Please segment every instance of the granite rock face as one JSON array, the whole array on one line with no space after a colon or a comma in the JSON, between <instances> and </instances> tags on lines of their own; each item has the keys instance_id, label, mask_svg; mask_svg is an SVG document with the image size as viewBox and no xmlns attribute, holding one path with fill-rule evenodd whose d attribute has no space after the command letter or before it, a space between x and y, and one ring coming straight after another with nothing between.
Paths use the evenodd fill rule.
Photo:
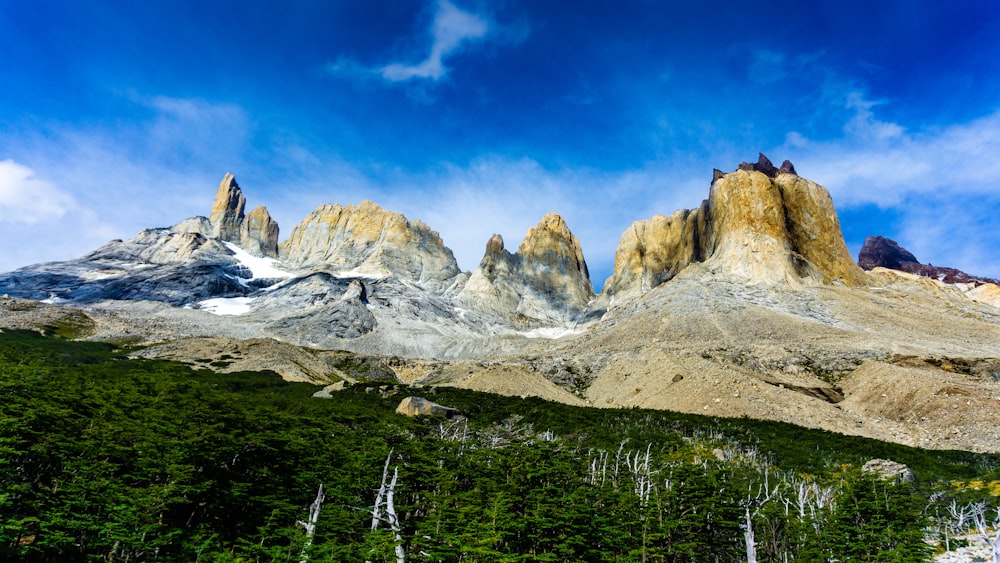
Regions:
<instances>
[{"instance_id":1,"label":"granite rock face","mask_svg":"<svg viewBox=\"0 0 1000 563\"><path fill-rule=\"evenodd\" d=\"M232 173L227 172L219 185L209 218L212 229L211 236L229 242L239 243L241 236L241 226L245 217L244 212L246 200Z\"/></svg>"},{"instance_id":2,"label":"granite rock face","mask_svg":"<svg viewBox=\"0 0 1000 563\"><path fill-rule=\"evenodd\" d=\"M257 256L264 256L274 258L278 258L278 246L279 228L277 223L273 220L264 206L258 206L247 214L240 226L240 236L237 244L250 253Z\"/></svg>"},{"instance_id":3,"label":"granite rock face","mask_svg":"<svg viewBox=\"0 0 1000 563\"><path fill-rule=\"evenodd\" d=\"M501 235L495 235L488 241L485 254L479 266L472 274L459 295L459 300L468 305L484 309L501 316L510 318L520 316L536 319L568 321L582 314L594 296L588 270L579 241L572 233L562 217L555 213L549 213L534 227L529 230L515 254L507 252Z\"/></svg>"},{"instance_id":4,"label":"granite rock face","mask_svg":"<svg viewBox=\"0 0 1000 563\"><path fill-rule=\"evenodd\" d=\"M280 255L283 260L292 265L303 268L321 268L341 272L350 272L361 276L384 277L393 276L408 280L441 285L461 273L451 250L444 246L439 234L418 220L409 220L400 213L385 210L373 202L366 201L356 206L335 204L321 205L294 228L288 240L281 246Z\"/></svg>"},{"instance_id":5,"label":"granite rock face","mask_svg":"<svg viewBox=\"0 0 1000 563\"><path fill-rule=\"evenodd\" d=\"M174 226L173 230L181 232L195 232L227 242L234 243L255 256L278 258L279 225L272 219L265 206L259 206L245 215L246 199L240 187L231 173L227 173L220 183L209 218L196 217L185 220Z\"/></svg>"},{"instance_id":6,"label":"granite rock face","mask_svg":"<svg viewBox=\"0 0 1000 563\"><path fill-rule=\"evenodd\" d=\"M707 201L697 210L678 210L670 216L654 215L651 219L638 221L632 224L621 237L616 253L614 273L605 283L603 292L609 296L631 291L645 292L671 279L691 263L702 260L704 250L701 235L706 229L705 220L708 214Z\"/></svg>"},{"instance_id":7,"label":"granite rock face","mask_svg":"<svg viewBox=\"0 0 1000 563\"><path fill-rule=\"evenodd\" d=\"M607 296L642 293L672 278L688 265L701 261L713 273L753 283L825 284L834 283L855 286L865 284L865 275L853 262L846 247L832 200L826 188L796 175L793 164L786 161L779 170L761 154L757 164L742 163L736 173L715 174L708 199L696 210L679 211L668 217L659 216L635 223L622 237L617 251L614 272L605 284Z\"/></svg>"}]
</instances>

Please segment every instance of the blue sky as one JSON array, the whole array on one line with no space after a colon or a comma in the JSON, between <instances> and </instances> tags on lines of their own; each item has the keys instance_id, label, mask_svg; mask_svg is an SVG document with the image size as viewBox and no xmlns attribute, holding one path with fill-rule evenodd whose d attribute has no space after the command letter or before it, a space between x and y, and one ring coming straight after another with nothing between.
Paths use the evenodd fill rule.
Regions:
<instances>
[{"instance_id":1,"label":"blue sky","mask_svg":"<svg viewBox=\"0 0 1000 563\"><path fill-rule=\"evenodd\" d=\"M216 185L226 171L234 172L252 206L265 204L281 225L282 239L317 204L372 201L422 220L438 231L466 271L475 268L492 233L501 233L511 250L548 210L561 213L581 240L596 286L610 273L618 238L632 221L697 206L707 195L713 167L728 171L763 151L777 163L790 158L800 174L830 188L854 256L867 235L893 237L923 261L1000 278L1000 2L986 1L773 1L743 2L390 0L378 2L147 1L3 0L0 4L0 168L0 272L37 262L77 257L109 240L209 212Z\"/></svg>"}]
</instances>

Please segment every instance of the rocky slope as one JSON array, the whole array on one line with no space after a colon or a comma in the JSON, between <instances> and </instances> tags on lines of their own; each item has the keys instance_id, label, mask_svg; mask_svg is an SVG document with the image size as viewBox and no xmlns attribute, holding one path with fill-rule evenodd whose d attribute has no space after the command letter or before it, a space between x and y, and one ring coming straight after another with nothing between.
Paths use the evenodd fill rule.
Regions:
<instances>
[{"instance_id":1,"label":"rocky slope","mask_svg":"<svg viewBox=\"0 0 1000 563\"><path fill-rule=\"evenodd\" d=\"M729 174L716 171L709 194L700 207L636 222L621 236L614 272L595 299L580 244L557 214L546 215L512 254L495 235L475 272L461 273L445 243L428 226L368 202L357 206L321 205L277 249L278 261L247 250L271 248L263 213L253 222L235 180L226 176L209 217L195 217L167 229L150 229L127 241L114 241L77 260L33 266L1 275L0 327L71 328L78 337L157 344L142 353L250 369L274 369L288 378L321 382L366 378L341 369L344 357L358 358L379 377L415 385L451 385L605 407L650 407L714 415L768 418L926 447L997 451L1000 435L1000 309L974 294L996 285L953 284L881 267L865 273L848 256L831 198L822 186L798 176L790 162L777 169L763 156Z\"/></svg>"}]
</instances>

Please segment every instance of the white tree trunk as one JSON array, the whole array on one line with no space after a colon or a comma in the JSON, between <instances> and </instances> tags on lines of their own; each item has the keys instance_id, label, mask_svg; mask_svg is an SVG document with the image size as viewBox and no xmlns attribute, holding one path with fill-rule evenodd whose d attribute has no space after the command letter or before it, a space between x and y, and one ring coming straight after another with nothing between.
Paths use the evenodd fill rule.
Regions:
<instances>
[{"instance_id":1,"label":"white tree trunk","mask_svg":"<svg viewBox=\"0 0 1000 563\"><path fill-rule=\"evenodd\" d=\"M394 534L395 542L395 552L397 563L405 563L405 552L403 546L403 541L401 535L401 529L395 509L394 504L394 494L398 476L398 468L394 468L393 478L388 488L386 496L386 507L387 519Z\"/></svg>"},{"instance_id":2,"label":"white tree trunk","mask_svg":"<svg viewBox=\"0 0 1000 563\"><path fill-rule=\"evenodd\" d=\"M308 550L311 545L314 536L321 507L325 499L325 494L322 484L320 484L316 498L310 506L308 519L305 522L301 521L296 522L305 529L306 535L306 539L300 557L300 563L308 563Z\"/></svg>"},{"instance_id":3,"label":"white tree trunk","mask_svg":"<svg viewBox=\"0 0 1000 563\"><path fill-rule=\"evenodd\" d=\"M405 563L405 551L401 534L401 528L394 504L394 496L398 475L398 467L394 468L391 481L387 484L388 476L388 470L392 455L390 451L385 463L380 487L376 495L375 505L372 510L372 519L371 530L376 531L380 522L388 524L393 533L395 546L394 550L397 563ZM381 514L384 506L385 515Z\"/></svg>"},{"instance_id":4,"label":"white tree trunk","mask_svg":"<svg viewBox=\"0 0 1000 563\"><path fill-rule=\"evenodd\" d=\"M746 523L745 528L745 540L747 563L757 563L756 546L752 524L751 513L748 505L745 514Z\"/></svg>"}]
</instances>

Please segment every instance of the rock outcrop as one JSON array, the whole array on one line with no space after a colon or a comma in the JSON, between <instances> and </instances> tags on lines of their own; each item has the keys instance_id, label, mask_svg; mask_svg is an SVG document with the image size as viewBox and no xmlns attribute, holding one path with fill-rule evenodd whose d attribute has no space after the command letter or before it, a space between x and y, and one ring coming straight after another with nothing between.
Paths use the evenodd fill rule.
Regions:
<instances>
[{"instance_id":1,"label":"rock outcrop","mask_svg":"<svg viewBox=\"0 0 1000 563\"><path fill-rule=\"evenodd\" d=\"M936 266L920 263L914 255L893 240L880 236L873 236L866 239L858 257L858 265L865 270L870 270L879 267L902 271L934 279L951 284L1000 284L998 280L980 276L975 276L954 268Z\"/></svg>"},{"instance_id":2,"label":"rock outcrop","mask_svg":"<svg viewBox=\"0 0 1000 563\"><path fill-rule=\"evenodd\" d=\"M459 295L462 302L507 318L520 317L565 322L573 320L585 311L594 294L587 267L579 241L572 233L562 217L555 213L549 213L534 227L529 230L515 254L511 254L505 249L502 237L496 234L488 241L485 254L479 266L472 274Z\"/></svg>"},{"instance_id":3,"label":"rock outcrop","mask_svg":"<svg viewBox=\"0 0 1000 563\"><path fill-rule=\"evenodd\" d=\"M419 220L409 220L400 213L385 210L373 202L365 201L358 206L333 204L321 205L294 228L288 240L281 245L280 256L288 263L302 267L331 269L336 272L347 272L361 276L384 277L393 276L412 281L441 284L461 273L451 250L444 246L439 234Z\"/></svg>"},{"instance_id":4,"label":"rock outcrop","mask_svg":"<svg viewBox=\"0 0 1000 563\"><path fill-rule=\"evenodd\" d=\"M907 465L890 460L882 459L871 459L863 465L862 470L869 473L873 473L883 480L889 480L897 482L912 482L915 478L914 473Z\"/></svg>"},{"instance_id":5,"label":"rock outcrop","mask_svg":"<svg viewBox=\"0 0 1000 563\"><path fill-rule=\"evenodd\" d=\"M440 416L448 418L453 418L460 414L458 410L440 405L422 397L412 396L408 396L402 400L396 409L396 412L408 416Z\"/></svg>"},{"instance_id":6,"label":"rock outcrop","mask_svg":"<svg viewBox=\"0 0 1000 563\"><path fill-rule=\"evenodd\" d=\"M209 218L200 216L189 218L173 226L171 230L182 233L196 233L236 244L248 252L256 256L278 258L279 225L271 218L265 206L259 206L245 215L246 199L232 173L226 173L218 188Z\"/></svg>"},{"instance_id":7,"label":"rock outcrop","mask_svg":"<svg viewBox=\"0 0 1000 563\"><path fill-rule=\"evenodd\" d=\"M248 213L240 226L240 236L238 244L253 255L278 258L278 246L279 228L277 223L273 220L264 206L258 206Z\"/></svg>"},{"instance_id":8,"label":"rock outcrop","mask_svg":"<svg viewBox=\"0 0 1000 563\"><path fill-rule=\"evenodd\" d=\"M240 240L242 223L245 218L244 211L246 203L246 199L233 174L227 172L219 185L209 218L212 230L210 235L224 241L238 243Z\"/></svg>"},{"instance_id":9,"label":"rock outcrop","mask_svg":"<svg viewBox=\"0 0 1000 563\"><path fill-rule=\"evenodd\" d=\"M762 153L757 163L742 163L737 171L729 174L715 172L709 196L698 209L679 211L669 217L657 216L649 220L636 222L622 237L617 250L614 271L604 285L607 296L642 293L672 278L688 265L701 261L713 273L753 283L827 284L862 285L865 281L864 273L855 265L848 252L831 197L824 187L796 175L793 164L787 161L778 169Z\"/></svg>"}]
</instances>

